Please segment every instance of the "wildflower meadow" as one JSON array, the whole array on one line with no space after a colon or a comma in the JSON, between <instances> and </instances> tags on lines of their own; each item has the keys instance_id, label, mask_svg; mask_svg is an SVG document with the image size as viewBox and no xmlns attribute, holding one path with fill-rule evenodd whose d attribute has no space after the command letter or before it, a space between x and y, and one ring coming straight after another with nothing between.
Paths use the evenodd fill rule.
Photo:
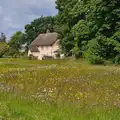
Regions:
<instances>
[{"instance_id":1,"label":"wildflower meadow","mask_svg":"<svg viewBox=\"0 0 120 120\"><path fill-rule=\"evenodd\" d=\"M5 120L120 120L120 66L110 65L89 65L85 62L78 60L79 61L69 60L47 60L43 61L15 59L0 59L0 119Z\"/></svg>"}]
</instances>

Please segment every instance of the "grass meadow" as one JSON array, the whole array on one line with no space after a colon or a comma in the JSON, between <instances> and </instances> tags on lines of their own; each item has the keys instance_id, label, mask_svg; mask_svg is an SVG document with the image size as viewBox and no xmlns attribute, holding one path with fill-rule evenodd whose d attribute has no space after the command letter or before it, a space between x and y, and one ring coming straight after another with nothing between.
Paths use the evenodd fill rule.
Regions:
<instances>
[{"instance_id":1,"label":"grass meadow","mask_svg":"<svg viewBox=\"0 0 120 120\"><path fill-rule=\"evenodd\" d=\"M120 66L110 65L101 66L97 65L90 65L85 62L81 60L76 61L72 60L53 60L37 61L18 59L0 59L0 120L120 120Z\"/></svg>"}]
</instances>

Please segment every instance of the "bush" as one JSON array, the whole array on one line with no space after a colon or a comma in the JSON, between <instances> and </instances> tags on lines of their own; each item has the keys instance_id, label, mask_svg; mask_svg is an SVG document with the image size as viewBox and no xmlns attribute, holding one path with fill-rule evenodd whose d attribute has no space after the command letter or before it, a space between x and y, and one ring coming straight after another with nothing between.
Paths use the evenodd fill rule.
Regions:
<instances>
[{"instance_id":1,"label":"bush","mask_svg":"<svg viewBox=\"0 0 120 120\"><path fill-rule=\"evenodd\" d=\"M20 54L18 53L20 52L16 51L17 50L10 47L6 53L5 54L6 57L11 56L9 57L15 58Z\"/></svg>"},{"instance_id":2,"label":"bush","mask_svg":"<svg viewBox=\"0 0 120 120\"><path fill-rule=\"evenodd\" d=\"M2 56L7 52L9 48L8 44L4 42L0 42L0 57L4 57Z\"/></svg>"},{"instance_id":3,"label":"bush","mask_svg":"<svg viewBox=\"0 0 120 120\"><path fill-rule=\"evenodd\" d=\"M39 59L35 56L33 56L32 54L27 58L30 60L37 60Z\"/></svg>"},{"instance_id":4,"label":"bush","mask_svg":"<svg viewBox=\"0 0 120 120\"><path fill-rule=\"evenodd\" d=\"M79 48L75 46L72 50L72 55L77 59L81 57L82 56L81 52Z\"/></svg>"},{"instance_id":5,"label":"bush","mask_svg":"<svg viewBox=\"0 0 120 120\"><path fill-rule=\"evenodd\" d=\"M99 56L91 55L90 54L87 56L87 60L88 60L90 64L103 64L104 62L103 58Z\"/></svg>"},{"instance_id":6,"label":"bush","mask_svg":"<svg viewBox=\"0 0 120 120\"><path fill-rule=\"evenodd\" d=\"M56 56L56 58L60 58L60 53L57 53Z\"/></svg>"},{"instance_id":7,"label":"bush","mask_svg":"<svg viewBox=\"0 0 120 120\"><path fill-rule=\"evenodd\" d=\"M118 55L114 58L113 62L116 64L120 64L120 55Z\"/></svg>"},{"instance_id":8,"label":"bush","mask_svg":"<svg viewBox=\"0 0 120 120\"><path fill-rule=\"evenodd\" d=\"M84 53L86 54L84 54L86 59L88 60L90 64L103 64L104 62L104 60L102 56L103 52L102 49L102 45L101 47L96 39L92 40L91 40L88 45L88 50Z\"/></svg>"}]
</instances>

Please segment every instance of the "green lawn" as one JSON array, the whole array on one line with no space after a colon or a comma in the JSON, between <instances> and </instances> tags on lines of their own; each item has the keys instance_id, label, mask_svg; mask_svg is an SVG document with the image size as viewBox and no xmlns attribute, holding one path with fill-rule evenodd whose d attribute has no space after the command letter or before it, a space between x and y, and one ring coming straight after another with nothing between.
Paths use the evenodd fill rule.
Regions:
<instances>
[{"instance_id":1,"label":"green lawn","mask_svg":"<svg viewBox=\"0 0 120 120\"><path fill-rule=\"evenodd\" d=\"M110 65L106 66L89 65L81 60L76 61L70 60L56 60L38 61L34 61L19 59L0 59L0 115L0 119L7 120L119 120L120 118L120 70L119 66Z\"/></svg>"}]
</instances>

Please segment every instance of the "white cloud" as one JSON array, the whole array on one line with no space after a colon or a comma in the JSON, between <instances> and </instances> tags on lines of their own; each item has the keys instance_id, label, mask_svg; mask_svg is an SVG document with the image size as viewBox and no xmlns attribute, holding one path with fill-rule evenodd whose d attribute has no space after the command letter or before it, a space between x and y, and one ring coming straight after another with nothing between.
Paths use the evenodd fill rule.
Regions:
<instances>
[{"instance_id":1,"label":"white cloud","mask_svg":"<svg viewBox=\"0 0 120 120\"><path fill-rule=\"evenodd\" d=\"M24 25L29 23L34 19L40 17L42 15L46 16L49 15L54 15L58 12L55 9L55 0L0 0L0 30L1 32L5 32L9 38L12 34L12 33L18 30L22 30L24 29Z\"/></svg>"}]
</instances>

